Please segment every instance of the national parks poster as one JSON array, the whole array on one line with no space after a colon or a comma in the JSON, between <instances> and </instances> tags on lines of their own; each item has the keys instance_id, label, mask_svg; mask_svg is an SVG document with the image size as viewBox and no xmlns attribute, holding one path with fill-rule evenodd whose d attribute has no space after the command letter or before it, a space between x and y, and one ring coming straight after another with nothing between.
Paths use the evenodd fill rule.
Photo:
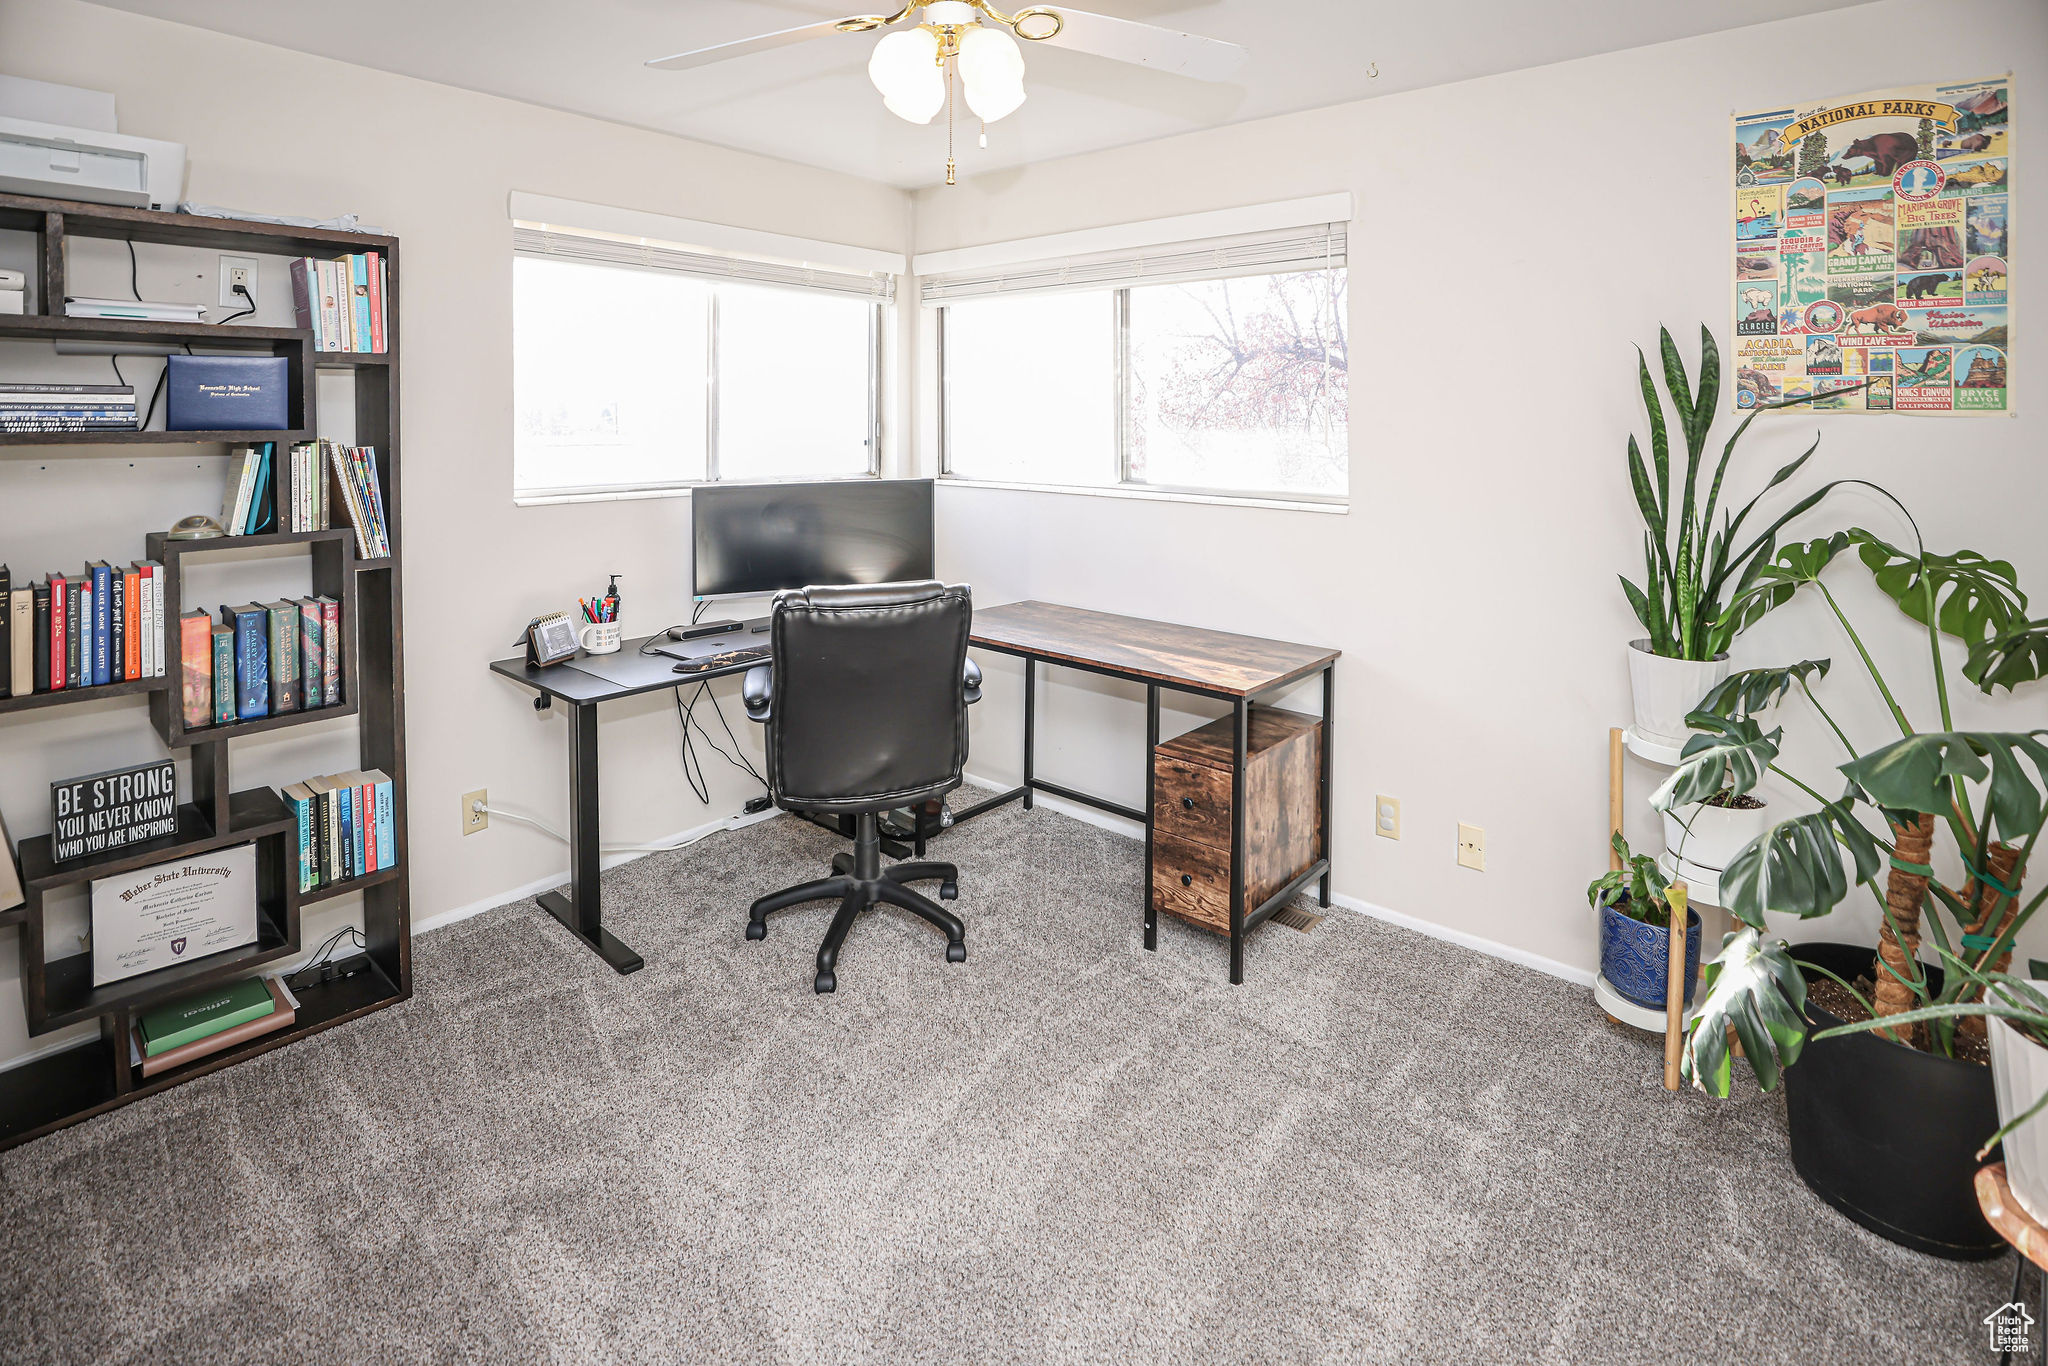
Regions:
<instances>
[{"instance_id":1,"label":"national parks poster","mask_svg":"<svg viewBox=\"0 0 2048 1366\"><path fill-rule=\"evenodd\" d=\"M2010 75L1960 83L1911 86L1742 114L1733 117L1733 402L1738 413L1787 399L1813 397L1787 411L1984 415L2011 412L2007 373L2013 296L2009 286L2011 164Z\"/></svg>"}]
</instances>

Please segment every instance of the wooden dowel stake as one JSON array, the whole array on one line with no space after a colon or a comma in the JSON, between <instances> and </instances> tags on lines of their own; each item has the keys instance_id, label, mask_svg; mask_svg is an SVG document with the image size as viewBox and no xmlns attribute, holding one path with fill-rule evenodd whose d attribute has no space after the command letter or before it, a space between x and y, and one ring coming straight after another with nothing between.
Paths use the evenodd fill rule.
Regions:
<instances>
[{"instance_id":1,"label":"wooden dowel stake","mask_svg":"<svg viewBox=\"0 0 2048 1366\"><path fill-rule=\"evenodd\" d=\"M1610 728L1610 836L1622 834L1623 829L1623 763L1624 741L1622 728ZM1619 871L1623 866L1623 862L1610 837L1609 848L1610 870Z\"/></svg>"},{"instance_id":2,"label":"wooden dowel stake","mask_svg":"<svg viewBox=\"0 0 2048 1366\"><path fill-rule=\"evenodd\" d=\"M1668 932L1664 1089L1675 1092L1680 1088L1681 1072L1680 1064L1685 1030L1685 973L1689 891L1685 882L1671 884L1667 894L1670 908Z\"/></svg>"}]
</instances>

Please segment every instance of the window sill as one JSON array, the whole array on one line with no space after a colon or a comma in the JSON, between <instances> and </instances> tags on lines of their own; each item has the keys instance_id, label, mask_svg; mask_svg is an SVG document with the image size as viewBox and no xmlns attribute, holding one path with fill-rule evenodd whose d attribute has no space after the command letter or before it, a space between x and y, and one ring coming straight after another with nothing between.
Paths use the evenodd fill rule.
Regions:
<instances>
[{"instance_id":1,"label":"window sill","mask_svg":"<svg viewBox=\"0 0 2048 1366\"><path fill-rule=\"evenodd\" d=\"M549 494L515 494L513 499L515 506L524 507L686 497L692 493L693 486Z\"/></svg>"},{"instance_id":2,"label":"window sill","mask_svg":"<svg viewBox=\"0 0 2048 1366\"><path fill-rule=\"evenodd\" d=\"M1116 499L1214 505L1325 514L1349 515L1349 499L1325 500L1294 499L1264 495L1192 492L1124 485L1110 486L1078 486L975 479L945 474L937 482L943 488L979 489L1103 497Z\"/></svg>"}]
</instances>

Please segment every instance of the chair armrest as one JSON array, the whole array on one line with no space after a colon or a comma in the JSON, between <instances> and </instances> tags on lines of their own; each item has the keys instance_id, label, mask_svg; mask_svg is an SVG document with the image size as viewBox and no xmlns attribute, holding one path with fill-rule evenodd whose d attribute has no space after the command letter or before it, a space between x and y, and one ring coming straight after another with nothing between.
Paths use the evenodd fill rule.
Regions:
<instances>
[{"instance_id":1,"label":"chair armrest","mask_svg":"<svg viewBox=\"0 0 2048 1366\"><path fill-rule=\"evenodd\" d=\"M770 717L772 709L772 670L770 665L762 664L749 669L743 677L741 687L742 699L749 717L756 722L766 722Z\"/></svg>"},{"instance_id":2,"label":"chair armrest","mask_svg":"<svg viewBox=\"0 0 2048 1366\"><path fill-rule=\"evenodd\" d=\"M978 702L981 698L982 670L974 660L970 658L965 661L963 672L963 691L966 702L971 705Z\"/></svg>"}]
</instances>

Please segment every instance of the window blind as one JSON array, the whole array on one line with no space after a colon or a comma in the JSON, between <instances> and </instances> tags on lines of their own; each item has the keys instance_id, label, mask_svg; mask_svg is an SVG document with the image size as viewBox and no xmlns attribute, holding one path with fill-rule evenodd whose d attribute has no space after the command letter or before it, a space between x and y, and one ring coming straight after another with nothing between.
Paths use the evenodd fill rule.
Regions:
<instances>
[{"instance_id":1,"label":"window blind","mask_svg":"<svg viewBox=\"0 0 2048 1366\"><path fill-rule=\"evenodd\" d=\"M921 299L927 306L963 299L1015 293L1110 289L1194 279L1212 279L1341 268L1346 265L1346 224L1333 223L1151 248L930 276L920 282Z\"/></svg>"},{"instance_id":2,"label":"window blind","mask_svg":"<svg viewBox=\"0 0 2048 1366\"><path fill-rule=\"evenodd\" d=\"M686 274L700 277L848 295L888 302L895 297L895 278L888 274L851 272L701 252L642 239L576 232L550 225L514 223L514 250L516 254Z\"/></svg>"}]
</instances>

